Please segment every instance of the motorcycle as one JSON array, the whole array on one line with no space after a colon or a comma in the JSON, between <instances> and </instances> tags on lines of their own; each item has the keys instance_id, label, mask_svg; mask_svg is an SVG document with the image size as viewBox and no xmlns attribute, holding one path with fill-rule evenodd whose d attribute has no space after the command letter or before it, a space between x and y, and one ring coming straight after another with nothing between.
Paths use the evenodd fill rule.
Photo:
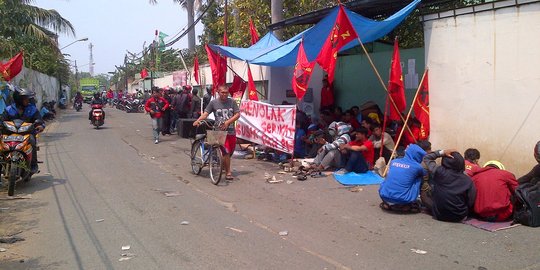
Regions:
<instances>
[{"instance_id":1,"label":"motorcycle","mask_svg":"<svg viewBox=\"0 0 540 270\"><path fill-rule=\"evenodd\" d=\"M92 107L91 120L91 124L97 129L104 124L104 116L103 105L101 104L93 104Z\"/></svg>"},{"instance_id":2,"label":"motorcycle","mask_svg":"<svg viewBox=\"0 0 540 270\"><path fill-rule=\"evenodd\" d=\"M4 176L3 180L8 182L8 195L13 197L16 183L20 181L28 182L33 174L31 170L32 152L33 148L30 142L31 136L35 129L35 124L25 122L19 119L11 121L4 121L2 124L2 135L0 141L1 152L0 157Z\"/></svg>"},{"instance_id":3,"label":"motorcycle","mask_svg":"<svg viewBox=\"0 0 540 270\"><path fill-rule=\"evenodd\" d=\"M58 105L59 108L61 109L65 109L67 108L66 104L67 104L66 98L65 97L61 97L63 98L60 98Z\"/></svg>"},{"instance_id":4,"label":"motorcycle","mask_svg":"<svg viewBox=\"0 0 540 270\"><path fill-rule=\"evenodd\" d=\"M141 100L137 99L126 100L125 110L127 113L138 112L139 112L140 101Z\"/></svg>"},{"instance_id":5,"label":"motorcycle","mask_svg":"<svg viewBox=\"0 0 540 270\"><path fill-rule=\"evenodd\" d=\"M82 111L82 102L80 101L76 101L74 105L75 108L78 113L81 109Z\"/></svg>"}]
</instances>

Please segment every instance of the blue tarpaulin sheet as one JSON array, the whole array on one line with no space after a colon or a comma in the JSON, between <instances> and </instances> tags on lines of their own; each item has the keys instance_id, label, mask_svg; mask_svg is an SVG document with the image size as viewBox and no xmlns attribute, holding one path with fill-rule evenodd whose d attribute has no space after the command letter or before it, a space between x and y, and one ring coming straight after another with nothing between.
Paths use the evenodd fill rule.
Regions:
<instances>
[{"instance_id":1,"label":"blue tarpaulin sheet","mask_svg":"<svg viewBox=\"0 0 540 270\"><path fill-rule=\"evenodd\" d=\"M288 40L281 42L270 32L249 48L239 48L209 44L211 49L225 56L255 64L269 66L294 66L296 62L298 48L303 36L304 42L304 48L309 61L315 60L334 25L340 7L336 7L324 18L318 23ZM415 8L420 2L420 0L416 0L411 3L385 20L381 21L375 21L364 17L345 8L348 17L363 43L372 42L383 37L401 23ZM349 49L360 44L357 38L341 48L341 51Z\"/></svg>"},{"instance_id":2,"label":"blue tarpaulin sheet","mask_svg":"<svg viewBox=\"0 0 540 270\"><path fill-rule=\"evenodd\" d=\"M351 172L344 174L340 174L332 173L337 182L343 185L349 186L354 185L374 185L381 184L384 180L383 178L372 171L369 171L365 173L356 174L358 173Z\"/></svg>"}]
</instances>

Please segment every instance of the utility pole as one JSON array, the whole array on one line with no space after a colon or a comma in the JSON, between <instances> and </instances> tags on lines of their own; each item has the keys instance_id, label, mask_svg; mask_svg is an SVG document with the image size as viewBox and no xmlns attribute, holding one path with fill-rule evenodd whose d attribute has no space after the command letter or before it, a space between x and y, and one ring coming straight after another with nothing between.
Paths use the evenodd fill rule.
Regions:
<instances>
[{"instance_id":1,"label":"utility pole","mask_svg":"<svg viewBox=\"0 0 540 270\"><path fill-rule=\"evenodd\" d=\"M89 43L89 49L90 53L89 60L89 70L90 76L94 77L94 70L93 53L93 44L91 43Z\"/></svg>"},{"instance_id":2,"label":"utility pole","mask_svg":"<svg viewBox=\"0 0 540 270\"><path fill-rule=\"evenodd\" d=\"M276 23L283 20L283 0L271 0L271 21L272 23ZM275 29L274 33L280 40L282 37L282 30L276 30Z\"/></svg>"},{"instance_id":3,"label":"utility pole","mask_svg":"<svg viewBox=\"0 0 540 270\"><path fill-rule=\"evenodd\" d=\"M78 76L78 69L76 59L74 62L75 66L74 64L75 70L75 75L76 87L77 89L75 90L79 91L80 88Z\"/></svg>"}]
</instances>

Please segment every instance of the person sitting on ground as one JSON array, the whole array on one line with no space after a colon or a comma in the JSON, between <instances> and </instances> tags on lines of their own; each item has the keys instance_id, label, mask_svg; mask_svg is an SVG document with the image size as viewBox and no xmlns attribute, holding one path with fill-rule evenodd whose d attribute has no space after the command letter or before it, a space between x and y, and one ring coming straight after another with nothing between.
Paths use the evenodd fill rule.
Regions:
<instances>
[{"instance_id":1,"label":"person sitting on ground","mask_svg":"<svg viewBox=\"0 0 540 270\"><path fill-rule=\"evenodd\" d=\"M518 185L518 183L514 175L506 170L503 164L497 161L493 160L487 162L484 167L473 171L471 176L477 192L474 207L474 211L481 219L493 222L494 221L505 221L512 217L513 211L513 206L511 199Z\"/></svg>"},{"instance_id":2,"label":"person sitting on ground","mask_svg":"<svg viewBox=\"0 0 540 270\"><path fill-rule=\"evenodd\" d=\"M432 198L432 182L430 178L430 174L427 173L423 176L420 191L420 199L424 207L430 212L432 211L432 207L433 203ZM416 143L419 146L428 154L432 152L431 147L431 143L426 140L421 140ZM423 160L421 164L425 171L428 172L428 168L427 163Z\"/></svg>"},{"instance_id":3,"label":"person sitting on ground","mask_svg":"<svg viewBox=\"0 0 540 270\"><path fill-rule=\"evenodd\" d=\"M472 172L478 169L480 169L480 167L478 164L478 162L480 158L480 152L476 149L472 148L468 148L464 153L465 163L465 172L468 176L472 177Z\"/></svg>"},{"instance_id":4,"label":"person sitting on ground","mask_svg":"<svg viewBox=\"0 0 540 270\"><path fill-rule=\"evenodd\" d=\"M296 121L296 130L295 134L294 151L294 158L305 158L306 154L306 144L305 140L306 136L306 131L302 128L302 124L301 121Z\"/></svg>"},{"instance_id":5,"label":"person sitting on ground","mask_svg":"<svg viewBox=\"0 0 540 270\"><path fill-rule=\"evenodd\" d=\"M382 127L378 124L374 123L371 127L372 135L368 139L373 143L375 150L375 161L379 158L381 148L383 146L382 155L387 163L389 161L393 150L395 146L394 141L390 135L386 132L384 132L384 137L382 131Z\"/></svg>"},{"instance_id":6,"label":"person sitting on ground","mask_svg":"<svg viewBox=\"0 0 540 270\"><path fill-rule=\"evenodd\" d=\"M338 106L333 109L333 121L339 122L342 121L343 123L343 109L339 106Z\"/></svg>"},{"instance_id":7,"label":"person sitting on ground","mask_svg":"<svg viewBox=\"0 0 540 270\"><path fill-rule=\"evenodd\" d=\"M383 201L379 206L385 210L391 210L407 212L420 212L420 208L417 199L419 194L421 181L426 172L421 165L422 160L426 152L419 146L415 144L411 144L405 151L405 156L402 158L397 158L390 162L389 167L385 181L380 185L379 192L380 197Z\"/></svg>"},{"instance_id":8,"label":"person sitting on ground","mask_svg":"<svg viewBox=\"0 0 540 270\"><path fill-rule=\"evenodd\" d=\"M321 130L317 124L310 124L308 127L306 136L305 137L304 142L306 146L306 157L309 158L313 158L317 155L318 151L324 144L323 142L321 145L321 141L320 138L324 138L325 133L322 129Z\"/></svg>"},{"instance_id":9,"label":"person sitting on ground","mask_svg":"<svg viewBox=\"0 0 540 270\"><path fill-rule=\"evenodd\" d=\"M356 130L361 127L359 122L356 119L352 110L347 110L344 114L342 118L343 118L343 122L350 124L353 129Z\"/></svg>"},{"instance_id":10,"label":"person sitting on ground","mask_svg":"<svg viewBox=\"0 0 540 270\"><path fill-rule=\"evenodd\" d=\"M350 110L352 110L353 113L355 118L359 124L360 123L362 122L362 113L361 115L359 107L355 105L356 106L352 106Z\"/></svg>"},{"instance_id":11,"label":"person sitting on ground","mask_svg":"<svg viewBox=\"0 0 540 270\"><path fill-rule=\"evenodd\" d=\"M471 178L464 173L465 165L464 159L460 153L452 149L435 151L426 155L424 159L428 167L428 170L431 175L433 185L432 196L433 203L432 212L434 218L441 221L454 222L458 222L463 220L472 212L476 196L476 190ZM442 157L441 166L437 166L436 159Z\"/></svg>"},{"instance_id":12,"label":"person sitting on ground","mask_svg":"<svg viewBox=\"0 0 540 270\"><path fill-rule=\"evenodd\" d=\"M531 183L535 184L540 182L540 141L538 141L534 149L534 156L537 162L538 162L529 173L523 176L518 179L519 184L527 183Z\"/></svg>"},{"instance_id":13,"label":"person sitting on ground","mask_svg":"<svg viewBox=\"0 0 540 270\"><path fill-rule=\"evenodd\" d=\"M48 121L54 119L55 115L47 108L48 103L47 102L43 102L40 112L41 118L46 121Z\"/></svg>"},{"instance_id":14,"label":"person sitting on ground","mask_svg":"<svg viewBox=\"0 0 540 270\"><path fill-rule=\"evenodd\" d=\"M332 122L329 126L328 130L332 138L334 138L333 142L327 142L324 138L319 138L319 143L323 143L323 146L319 150L317 155L314 160L314 163L311 168L319 171L327 170L331 167L338 168L341 164L341 154L339 150L340 145L346 144L350 142L351 140L349 133L351 130L351 126L343 122Z\"/></svg>"},{"instance_id":15,"label":"person sitting on ground","mask_svg":"<svg viewBox=\"0 0 540 270\"><path fill-rule=\"evenodd\" d=\"M371 127L374 123L372 119L368 117L362 119L361 126L367 129L368 131L368 137L370 137L372 135L371 130L372 129Z\"/></svg>"},{"instance_id":16,"label":"person sitting on ground","mask_svg":"<svg viewBox=\"0 0 540 270\"><path fill-rule=\"evenodd\" d=\"M372 142L367 139L367 129L361 127L355 131L354 135L355 139L347 144L342 144L339 148L341 151L343 159L345 162L345 167L337 172L339 174L345 174L349 172L360 173L365 173L373 167L374 150Z\"/></svg>"}]
</instances>

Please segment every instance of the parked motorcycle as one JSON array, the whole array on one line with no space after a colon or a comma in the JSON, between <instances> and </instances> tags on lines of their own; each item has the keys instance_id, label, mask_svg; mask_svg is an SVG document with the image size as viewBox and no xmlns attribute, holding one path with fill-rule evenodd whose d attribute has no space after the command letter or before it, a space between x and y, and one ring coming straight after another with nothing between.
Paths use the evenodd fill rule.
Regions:
<instances>
[{"instance_id":1,"label":"parked motorcycle","mask_svg":"<svg viewBox=\"0 0 540 270\"><path fill-rule=\"evenodd\" d=\"M4 176L2 180L8 184L8 195L13 197L16 183L20 181L29 181L33 174L31 168L32 152L33 148L30 142L31 136L35 129L35 124L24 122L23 120L17 119L13 121L4 121L2 124L2 135L0 141L0 146L2 150L0 155L3 174Z\"/></svg>"},{"instance_id":2,"label":"parked motorcycle","mask_svg":"<svg viewBox=\"0 0 540 270\"><path fill-rule=\"evenodd\" d=\"M92 105L91 124L97 129L104 124L104 116L103 105L101 104L94 104Z\"/></svg>"},{"instance_id":3,"label":"parked motorcycle","mask_svg":"<svg viewBox=\"0 0 540 270\"><path fill-rule=\"evenodd\" d=\"M74 106L77 112L80 112L78 111L82 110L82 102L80 101L76 101L78 102L75 102Z\"/></svg>"},{"instance_id":4,"label":"parked motorcycle","mask_svg":"<svg viewBox=\"0 0 540 270\"><path fill-rule=\"evenodd\" d=\"M127 113L138 112L139 112L139 107L141 103L139 99L130 99L126 101L125 110Z\"/></svg>"}]
</instances>

